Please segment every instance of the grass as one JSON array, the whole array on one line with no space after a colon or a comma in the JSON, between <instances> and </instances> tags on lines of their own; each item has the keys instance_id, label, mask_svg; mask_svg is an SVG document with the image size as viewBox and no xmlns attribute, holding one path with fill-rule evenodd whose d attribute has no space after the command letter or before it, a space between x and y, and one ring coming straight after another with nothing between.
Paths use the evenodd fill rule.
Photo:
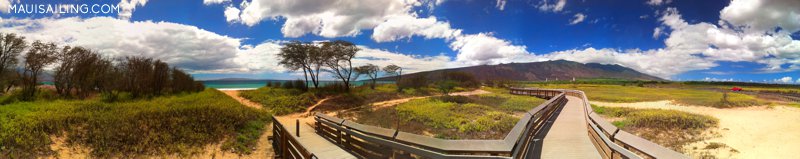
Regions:
<instances>
[{"instance_id":1,"label":"grass","mask_svg":"<svg viewBox=\"0 0 800 159\"><path fill-rule=\"evenodd\" d=\"M723 93L716 91L690 88L664 87L659 88L651 87L626 86L614 85L579 84L539 84L531 86L546 88L575 89L586 92L590 100L609 102L621 102L625 103L632 102L641 102L667 100L672 100L680 104L717 107L722 108L761 105L765 105L767 102L750 95L732 92L728 93L726 100L723 100Z\"/></svg>"},{"instance_id":2,"label":"grass","mask_svg":"<svg viewBox=\"0 0 800 159\"><path fill-rule=\"evenodd\" d=\"M249 90L241 91L240 96L249 100L256 102L260 104L269 110L276 115L283 115L298 112L303 112L308 107L314 104L316 99L315 93L311 92L304 92L300 90L294 89L274 88L266 87L262 87L255 90Z\"/></svg>"},{"instance_id":3,"label":"grass","mask_svg":"<svg viewBox=\"0 0 800 159\"><path fill-rule=\"evenodd\" d=\"M270 115L264 111L244 106L221 92L211 89L207 89L198 93L160 97L147 100L139 100L127 102L109 103L103 102L98 99L84 100L67 100L20 102L0 106L0 156L8 156L12 158L31 158L42 155L53 154L48 146L54 142L50 140L51 135L66 137L67 144L78 144L91 148L91 154L97 158L161 154L190 154L205 145L222 142L223 149L242 154L250 153L255 145L266 123L270 122Z\"/></svg>"},{"instance_id":4,"label":"grass","mask_svg":"<svg viewBox=\"0 0 800 159\"><path fill-rule=\"evenodd\" d=\"M624 130L635 134L649 140L677 151L682 151L683 146L692 142L699 141L702 137L700 134L707 129L718 126L718 119L710 116L689 113L673 110L651 109L641 109L610 107L604 107L592 105L594 111L599 114L613 121L612 124Z\"/></svg>"},{"instance_id":5,"label":"grass","mask_svg":"<svg viewBox=\"0 0 800 159\"><path fill-rule=\"evenodd\" d=\"M419 122L436 137L453 139L470 138L481 138L479 139L503 137L514 125L520 119L513 114L528 111L546 100L532 97L511 95L506 93L494 93L492 94L486 94L470 96L447 96L417 99L404 103L400 104L395 108L399 117L405 122Z\"/></svg>"}]
</instances>

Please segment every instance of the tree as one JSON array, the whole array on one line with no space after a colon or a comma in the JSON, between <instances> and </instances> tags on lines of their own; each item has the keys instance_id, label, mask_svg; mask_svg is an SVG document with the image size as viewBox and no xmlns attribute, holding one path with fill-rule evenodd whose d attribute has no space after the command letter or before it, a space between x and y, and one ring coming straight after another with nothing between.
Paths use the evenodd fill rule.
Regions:
<instances>
[{"instance_id":1,"label":"tree","mask_svg":"<svg viewBox=\"0 0 800 159\"><path fill-rule=\"evenodd\" d=\"M325 71L332 73L334 76L342 81L345 88L345 91L349 91L350 87L350 82L354 72L353 71L352 60L360 49L352 43L346 41L336 40L338 41L326 42L322 42L322 50L321 48L324 64L329 68Z\"/></svg>"},{"instance_id":2,"label":"tree","mask_svg":"<svg viewBox=\"0 0 800 159\"><path fill-rule=\"evenodd\" d=\"M401 89L400 84L402 77L402 68L394 64L390 64L392 65L385 66L383 69L383 70L386 74L386 76L396 76L396 80L395 81L398 87L398 91L402 91L402 87Z\"/></svg>"},{"instance_id":3,"label":"tree","mask_svg":"<svg viewBox=\"0 0 800 159\"><path fill-rule=\"evenodd\" d=\"M153 71L152 84L153 90L152 94L159 95L164 92L166 87L170 82L170 68L168 64L159 60L156 60L153 64Z\"/></svg>"},{"instance_id":4,"label":"tree","mask_svg":"<svg viewBox=\"0 0 800 159\"><path fill-rule=\"evenodd\" d=\"M311 78L311 82L317 89L319 85L319 75L321 68L324 64L324 59L321 55L320 47L312 43L302 43L298 41L292 41L281 48L281 52L278 54L278 58L282 60L278 63L291 70L295 71L299 69L303 69L306 85L308 85L309 77Z\"/></svg>"},{"instance_id":5,"label":"tree","mask_svg":"<svg viewBox=\"0 0 800 159\"><path fill-rule=\"evenodd\" d=\"M8 88L4 89L0 89L0 93L4 92L11 87L14 82L12 77L16 77L13 72L16 72L15 67L17 63L17 58L23 51L27 47L27 43L24 41L24 37L11 33L7 34L0 33L0 86L7 86Z\"/></svg>"},{"instance_id":6,"label":"tree","mask_svg":"<svg viewBox=\"0 0 800 159\"><path fill-rule=\"evenodd\" d=\"M357 73L357 76L363 74L367 75L370 78L371 82L370 88L373 89L375 89L375 87L377 76L379 70L379 66L371 64L366 64L368 65L360 66L355 68L355 72Z\"/></svg>"},{"instance_id":7,"label":"tree","mask_svg":"<svg viewBox=\"0 0 800 159\"><path fill-rule=\"evenodd\" d=\"M443 95L448 96L449 94L458 84L456 81L450 80L443 80L436 83L437 87L442 93Z\"/></svg>"},{"instance_id":8,"label":"tree","mask_svg":"<svg viewBox=\"0 0 800 159\"><path fill-rule=\"evenodd\" d=\"M25 67L24 71L21 76L23 77L23 93L22 100L32 100L35 94L39 79L38 78L44 67L56 61L56 55L58 52L57 46L53 43L49 43L45 44L40 41L35 41L24 57L25 61Z\"/></svg>"}]
</instances>

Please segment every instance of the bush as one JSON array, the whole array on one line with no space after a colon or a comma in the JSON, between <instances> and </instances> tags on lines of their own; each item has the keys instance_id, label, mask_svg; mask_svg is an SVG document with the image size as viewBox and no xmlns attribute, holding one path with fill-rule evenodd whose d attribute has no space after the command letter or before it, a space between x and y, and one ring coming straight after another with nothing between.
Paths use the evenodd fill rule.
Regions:
<instances>
[{"instance_id":1,"label":"bush","mask_svg":"<svg viewBox=\"0 0 800 159\"><path fill-rule=\"evenodd\" d=\"M295 89L273 88L264 87L254 90L250 90L242 91L239 96L261 104L263 106L277 115L281 115L298 112L303 112L309 106L313 105L315 101L316 97L314 93L308 92L304 92L301 90Z\"/></svg>"},{"instance_id":2,"label":"bush","mask_svg":"<svg viewBox=\"0 0 800 159\"><path fill-rule=\"evenodd\" d=\"M253 134L262 131L265 123L270 121L270 115L262 110L246 107L221 92L211 89L199 93L177 96L155 98L151 100L144 100L116 103L108 103L94 100L72 101L59 100L50 102L22 102L0 107L0 154L6 154L13 158L30 158L51 152L48 145L52 143L49 136L54 135L65 135L69 144L79 144L91 148L93 155L103 158L114 156L131 156L153 154L174 153L187 154L194 148L199 148L205 145L225 140L223 145L239 145L227 147L232 151L239 153L249 153L257 140Z\"/></svg>"}]
</instances>

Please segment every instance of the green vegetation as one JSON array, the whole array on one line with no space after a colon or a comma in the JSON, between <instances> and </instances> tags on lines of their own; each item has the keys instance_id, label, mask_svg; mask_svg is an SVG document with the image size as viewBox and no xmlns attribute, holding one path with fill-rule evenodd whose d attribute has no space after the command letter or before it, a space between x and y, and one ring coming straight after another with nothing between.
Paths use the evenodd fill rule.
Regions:
<instances>
[{"instance_id":1,"label":"green vegetation","mask_svg":"<svg viewBox=\"0 0 800 159\"><path fill-rule=\"evenodd\" d=\"M718 126L718 119L710 116L689 113L673 110L651 109L639 109L611 107L604 107L592 105L595 112L611 120L614 125L624 130L635 134L649 140L677 151L682 151L682 147L687 144L702 139L701 133L707 129Z\"/></svg>"},{"instance_id":2,"label":"green vegetation","mask_svg":"<svg viewBox=\"0 0 800 159\"><path fill-rule=\"evenodd\" d=\"M52 153L49 147L52 136L66 137L67 144L77 144L90 147L92 155L102 157L125 156L178 153L184 155L195 152L204 145L221 142L224 149L240 153L249 153L264 129L264 125L270 121L270 115L264 111L243 106L235 100L216 90L208 89L199 93L166 96L143 100L109 103L97 99L20 102L0 106L0 156L15 158L31 158Z\"/></svg>"},{"instance_id":3,"label":"green vegetation","mask_svg":"<svg viewBox=\"0 0 800 159\"><path fill-rule=\"evenodd\" d=\"M241 91L240 96L249 100L259 103L266 108L276 115L281 115L304 111L309 106L313 105L316 99L315 93L311 92L305 92L301 90L297 89L290 89L270 87L264 87L254 90L249 90Z\"/></svg>"},{"instance_id":4,"label":"green vegetation","mask_svg":"<svg viewBox=\"0 0 800 159\"><path fill-rule=\"evenodd\" d=\"M507 94L483 94L485 95L463 96L446 96L417 99L398 105L396 108L398 116L405 122L419 122L431 129L429 130L438 137L447 138L472 138L471 134L491 132L495 136L504 136L514 125L519 120L519 116L513 116L533 108L544 102L545 100L537 98L522 96L518 96ZM449 133L446 131L455 131L456 129L458 133Z\"/></svg>"},{"instance_id":5,"label":"green vegetation","mask_svg":"<svg viewBox=\"0 0 800 159\"><path fill-rule=\"evenodd\" d=\"M760 105L766 104L766 102L750 95L731 92L727 94L727 98L723 99L723 92L709 90L686 88L660 87L662 88L631 86L609 85L580 84L539 84L532 87L569 89L575 89L584 91L588 96L590 100L610 102L643 102L648 101L671 100L681 104L704 106L723 107L734 107Z\"/></svg>"}]
</instances>

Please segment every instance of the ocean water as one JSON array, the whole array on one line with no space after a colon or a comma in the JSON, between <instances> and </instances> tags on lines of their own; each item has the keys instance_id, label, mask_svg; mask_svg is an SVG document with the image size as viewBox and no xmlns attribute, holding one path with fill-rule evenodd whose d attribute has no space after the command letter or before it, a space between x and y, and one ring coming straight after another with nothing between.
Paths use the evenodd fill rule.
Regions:
<instances>
[{"instance_id":1,"label":"ocean water","mask_svg":"<svg viewBox=\"0 0 800 159\"><path fill-rule=\"evenodd\" d=\"M279 80L243 80L241 81L202 81L204 85L208 88L240 90L255 89L265 86L269 82L289 82L291 81ZM355 81L351 84L354 86L360 86L364 84L369 84L369 81ZM336 83L336 81L320 81L320 85L323 86L331 84ZM395 83L392 81L378 81L375 83L382 84L388 84ZM309 81L309 85L313 85L310 83Z\"/></svg>"}]
</instances>

